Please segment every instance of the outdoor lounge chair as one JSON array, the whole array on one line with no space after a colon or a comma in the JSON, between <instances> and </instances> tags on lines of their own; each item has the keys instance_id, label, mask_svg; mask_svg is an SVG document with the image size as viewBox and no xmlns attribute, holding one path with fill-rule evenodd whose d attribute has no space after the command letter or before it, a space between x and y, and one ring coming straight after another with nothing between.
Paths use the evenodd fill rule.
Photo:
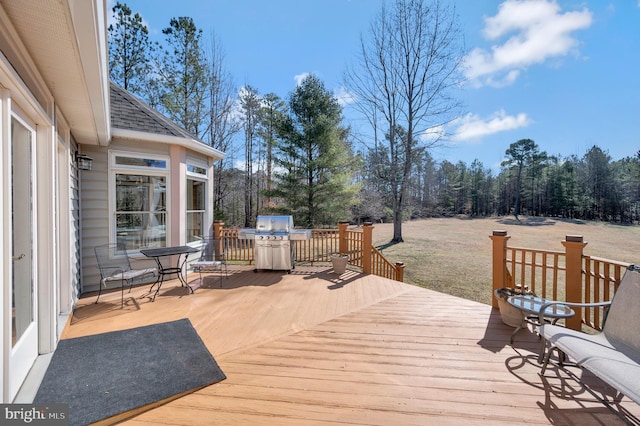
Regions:
<instances>
[{"instance_id":1,"label":"outdoor lounge chair","mask_svg":"<svg viewBox=\"0 0 640 426\"><path fill-rule=\"evenodd\" d=\"M539 359L542 363L541 374L545 374L552 352L558 351L560 366L568 357L579 366L588 370L632 400L640 405L640 322L640 266L632 265L627 269L611 302L581 304L564 302L550 302L542 308L558 303L574 307L604 307L606 311L601 333L589 334L555 325L545 324L539 327L539 333L543 340ZM586 386L586 390L611 408L610 404ZM548 351L543 354L546 344L550 345Z\"/></svg>"},{"instance_id":2,"label":"outdoor lounge chair","mask_svg":"<svg viewBox=\"0 0 640 426\"><path fill-rule=\"evenodd\" d=\"M202 249L200 258L190 264L190 266L193 272L198 272L200 277L200 282L202 286L202 272L220 271L220 286L222 282L222 269L224 268L225 277L228 277L226 258L226 251L223 246L221 254L216 255L215 246L217 240L209 238L202 238Z\"/></svg>"},{"instance_id":3,"label":"outdoor lounge chair","mask_svg":"<svg viewBox=\"0 0 640 426\"><path fill-rule=\"evenodd\" d=\"M115 244L107 244L98 246L94 249L101 277L98 296L95 303L97 303L101 294L102 286L106 287L108 283L115 282L120 282L121 290L121 307L123 307L124 301L124 291L125 283L129 285L129 292L134 282L143 280L143 279L155 276L157 272L156 268L134 269L131 268L130 260L126 249L120 248Z\"/></svg>"}]
</instances>

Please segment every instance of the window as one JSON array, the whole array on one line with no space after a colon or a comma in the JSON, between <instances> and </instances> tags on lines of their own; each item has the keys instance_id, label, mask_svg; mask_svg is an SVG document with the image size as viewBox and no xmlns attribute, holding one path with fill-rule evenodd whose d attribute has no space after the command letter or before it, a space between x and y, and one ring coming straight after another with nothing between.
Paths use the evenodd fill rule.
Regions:
<instances>
[{"instance_id":1,"label":"window","mask_svg":"<svg viewBox=\"0 0 640 426\"><path fill-rule=\"evenodd\" d=\"M207 177L207 170L203 167L191 164L187 164L187 173L190 174L194 175L198 175L205 178Z\"/></svg>"},{"instance_id":2,"label":"window","mask_svg":"<svg viewBox=\"0 0 640 426\"><path fill-rule=\"evenodd\" d=\"M199 240L206 235L206 230L204 226L206 184L205 182L192 179L187 179L187 243Z\"/></svg>"},{"instance_id":3,"label":"window","mask_svg":"<svg viewBox=\"0 0 640 426\"><path fill-rule=\"evenodd\" d=\"M126 166L147 167L152 168L167 169L167 161L163 159L159 159L143 158L122 156L116 155L115 158L115 165Z\"/></svg>"},{"instance_id":4,"label":"window","mask_svg":"<svg viewBox=\"0 0 640 426\"><path fill-rule=\"evenodd\" d=\"M144 247L163 247L167 245L167 189L168 171L166 167L167 159L161 159L115 155L113 161L115 184L115 222L114 226L116 241L119 246L134 251ZM159 174L158 170L167 171Z\"/></svg>"},{"instance_id":5,"label":"window","mask_svg":"<svg viewBox=\"0 0 640 426\"><path fill-rule=\"evenodd\" d=\"M205 222L206 212L206 207L207 169L201 166L192 164L187 164L187 213L186 211L187 220L186 239L187 243L198 241L207 235L208 229Z\"/></svg>"}]
</instances>

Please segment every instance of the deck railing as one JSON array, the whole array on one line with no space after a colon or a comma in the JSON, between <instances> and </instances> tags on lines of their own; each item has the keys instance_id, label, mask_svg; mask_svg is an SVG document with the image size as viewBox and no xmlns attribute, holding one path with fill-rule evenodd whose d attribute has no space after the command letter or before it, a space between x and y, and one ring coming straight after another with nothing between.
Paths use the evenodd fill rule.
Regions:
<instances>
[{"instance_id":1,"label":"deck railing","mask_svg":"<svg viewBox=\"0 0 640 426\"><path fill-rule=\"evenodd\" d=\"M295 245L295 258L296 262L304 262L313 264L319 262L330 262L330 255L338 252L339 233L337 229L315 229L311 231L311 239L307 240L300 240L293 242Z\"/></svg>"},{"instance_id":2,"label":"deck railing","mask_svg":"<svg viewBox=\"0 0 640 426\"><path fill-rule=\"evenodd\" d=\"M362 227L350 228L348 222L341 222L337 229L312 229L310 240L301 240L291 241L295 248L295 262L300 263L331 263L331 255L338 254L347 254L349 258L349 264L360 269L365 273L372 274L399 281L403 281L404 271L404 264L400 262L394 264L386 259L372 244L372 233L374 226L370 223L365 223ZM217 220L214 224L214 237L220 246L216 249L221 253L223 244L227 261L249 262L254 263L254 239L238 239L238 228L224 228L224 223Z\"/></svg>"},{"instance_id":3,"label":"deck railing","mask_svg":"<svg viewBox=\"0 0 640 426\"><path fill-rule=\"evenodd\" d=\"M524 283L527 288L538 296L553 300L559 300L558 290L562 287L558 284L565 281L565 252L532 249L528 248L514 247L506 247L507 287L513 287Z\"/></svg>"},{"instance_id":4,"label":"deck railing","mask_svg":"<svg viewBox=\"0 0 640 426\"><path fill-rule=\"evenodd\" d=\"M586 245L582 236L568 235L562 243L565 251L544 250L516 247L509 247L507 243L509 238L506 231L494 231L491 237L493 244L493 289L504 287L526 287L535 294L546 299L582 303L593 303L611 300L629 263L584 255L583 250ZM577 311L574 317L566 320L567 327L578 330L584 325L597 330L601 330L603 315L602 308L590 308ZM492 306L499 307L494 297Z\"/></svg>"},{"instance_id":5,"label":"deck railing","mask_svg":"<svg viewBox=\"0 0 640 426\"><path fill-rule=\"evenodd\" d=\"M404 279L399 278L399 274L403 272L403 264L393 264L387 259L383 255L376 247L372 247L372 255L371 262L372 274L389 278L395 280L401 281Z\"/></svg>"}]
</instances>

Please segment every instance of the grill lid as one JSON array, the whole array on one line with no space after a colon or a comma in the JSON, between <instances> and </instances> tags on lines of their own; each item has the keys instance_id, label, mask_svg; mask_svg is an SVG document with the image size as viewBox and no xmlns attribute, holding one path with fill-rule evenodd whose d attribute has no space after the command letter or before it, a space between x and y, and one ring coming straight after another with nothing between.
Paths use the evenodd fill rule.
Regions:
<instances>
[{"instance_id":1,"label":"grill lid","mask_svg":"<svg viewBox=\"0 0 640 426\"><path fill-rule=\"evenodd\" d=\"M258 216L256 222L256 234L287 234L294 229L293 216Z\"/></svg>"}]
</instances>

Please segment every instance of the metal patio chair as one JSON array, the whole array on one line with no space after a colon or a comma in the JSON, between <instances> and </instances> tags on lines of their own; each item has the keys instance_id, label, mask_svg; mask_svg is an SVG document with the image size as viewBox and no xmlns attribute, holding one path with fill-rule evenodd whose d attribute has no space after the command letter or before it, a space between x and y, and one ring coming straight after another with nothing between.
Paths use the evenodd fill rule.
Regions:
<instances>
[{"instance_id":1,"label":"metal patio chair","mask_svg":"<svg viewBox=\"0 0 640 426\"><path fill-rule=\"evenodd\" d=\"M146 278L155 276L157 272L156 268L132 269L129 256L126 249L119 248L117 244L106 244L95 247L95 253L101 278L98 296L95 303L97 304L103 287L107 287L107 283L120 282L121 290L121 307L123 307L124 301L124 291L125 283L129 285L129 292L134 282L141 281Z\"/></svg>"},{"instance_id":2,"label":"metal patio chair","mask_svg":"<svg viewBox=\"0 0 640 426\"><path fill-rule=\"evenodd\" d=\"M199 259L191 263L190 266L193 272L198 272L200 277L200 282L202 285L202 273L207 272L220 271L220 287L222 284L222 271L224 268L224 275L228 278L226 258L226 251L223 243L222 248L222 252L216 255L215 245L217 240L210 238L203 238L201 244L201 255Z\"/></svg>"}]
</instances>

